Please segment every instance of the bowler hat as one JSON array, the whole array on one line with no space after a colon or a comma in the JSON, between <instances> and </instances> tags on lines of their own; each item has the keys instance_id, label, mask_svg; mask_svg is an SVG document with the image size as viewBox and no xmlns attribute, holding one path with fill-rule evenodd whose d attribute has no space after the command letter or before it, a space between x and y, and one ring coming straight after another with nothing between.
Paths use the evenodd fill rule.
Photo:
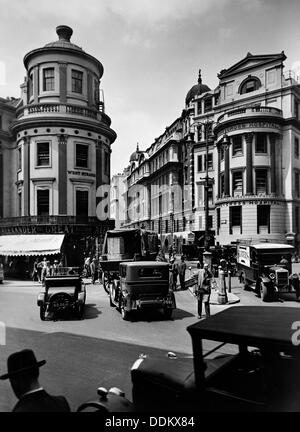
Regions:
<instances>
[{"instance_id":1,"label":"bowler hat","mask_svg":"<svg viewBox=\"0 0 300 432\"><path fill-rule=\"evenodd\" d=\"M8 372L0 376L1 380L7 379L18 374L43 366L46 362L46 360L37 361L36 357L32 350L28 349L25 349L18 352L11 354L8 358L7 362L7 366Z\"/></svg>"}]
</instances>

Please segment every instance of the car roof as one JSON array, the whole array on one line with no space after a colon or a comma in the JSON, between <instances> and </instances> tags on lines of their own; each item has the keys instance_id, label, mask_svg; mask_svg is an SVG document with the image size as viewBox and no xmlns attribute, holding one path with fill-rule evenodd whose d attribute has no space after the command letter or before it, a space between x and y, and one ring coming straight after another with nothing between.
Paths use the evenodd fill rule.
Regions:
<instances>
[{"instance_id":1,"label":"car roof","mask_svg":"<svg viewBox=\"0 0 300 432\"><path fill-rule=\"evenodd\" d=\"M170 264L166 262L150 261L136 261L132 262L123 262L119 265L125 265L129 267L164 267L169 265Z\"/></svg>"},{"instance_id":2,"label":"car roof","mask_svg":"<svg viewBox=\"0 0 300 432\"><path fill-rule=\"evenodd\" d=\"M259 244L255 244L249 245L256 248L257 249L288 249L293 250L294 248L293 246L286 244L267 243L266 243L257 243Z\"/></svg>"}]
</instances>

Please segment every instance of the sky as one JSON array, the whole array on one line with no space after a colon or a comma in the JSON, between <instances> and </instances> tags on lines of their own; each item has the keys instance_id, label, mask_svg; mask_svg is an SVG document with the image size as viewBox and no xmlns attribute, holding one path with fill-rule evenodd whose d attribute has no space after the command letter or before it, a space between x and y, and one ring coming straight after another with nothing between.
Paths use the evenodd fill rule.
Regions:
<instances>
[{"instance_id":1,"label":"sky","mask_svg":"<svg viewBox=\"0 0 300 432\"><path fill-rule=\"evenodd\" d=\"M22 58L29 51L56 40L56 25L68 25L74 29L71 41L102 62L105 71L100 84L104 92L106 113L111 117L112 125L118 136L112 147L111 173L120 173L128 165L131 153L135 151L138 142L141 150L148 148L181 113L184 108L186 93L197 81L199 68L201 68L203 82L213 89L218 85L217 74L244 58L248 52L255 54L270 54L284 51L287 57L285 69L293 69L300 77L300 0L84 0L0 0L0 97L20 97L20 84L24 81L25 71Z\"/></svg>"}]
</instances>

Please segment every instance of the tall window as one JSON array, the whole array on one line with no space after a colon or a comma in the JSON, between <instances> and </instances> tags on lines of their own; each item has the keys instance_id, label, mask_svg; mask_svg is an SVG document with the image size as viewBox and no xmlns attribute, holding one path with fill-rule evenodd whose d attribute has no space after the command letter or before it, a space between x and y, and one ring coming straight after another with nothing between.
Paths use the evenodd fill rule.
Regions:
<instances>
[{"instance_id":1,"label":"tall window","mask_svg":"<svg viewBox=\"0 0 300 432\"><path fill-rule=\"evenodd\" d=\"M105 175L109 175L109 155L106 151L104 154L104 171Z\"/></svg>"},{"instance_id":2,"label":"tall window","mask_svg":"<svg viewBox=\"0 0 300 432\"><path fill-rule=\"evenodd\" d=\"M266 194L268 193L267 174L267 170L265 169L257 169L256 172L256 194Z\"/></svg>"},{"instance_id":3,"label":"tall window","mask_svg":"<svg viewBox=\"0 0 300 432\"><path fill-rule=\"evenodd\" d=\"M232 173L232 195L235 196L239 196L243 195L243 175L242 171L237 171Z\"/></svg>"},{"instance_id":4,"label":"tall window","mask_svg":"<svg viewBox=\"0 0 300 432\"><path fill-rule=\"evenodd\" d=\"M257 205L257 231L258 235L261 231L261 228L264 228L268 230L268 233L270 233L270 205Z\"/></svg>"},{"instance_id":5,"label":"tall window","mask_svg":"<svg viewBox=\"0 0 300 432\"><path fill-rule=\"evenodd\" d=\"M76 216L83 217L87 217L88 215L88 195L89 195L88 191L76 190Z\"/></svg>"},{"instance_id":6,"label":"tall window","mask_svg":"<svg viewBox=\"0 0 300 432\"><path fill-rule=\"evenodd\" d=\"M213 155L214 154L210 153L208 155L208 169L213 169ZM204 169L206 169L206 153L204 156Z\"/></svg>"},{"instance_id":7,"label":"tall window","mask_svg":"<svg viewBox=\"0 0 300 432\"><path fill-rule=\"evenodd\" d=\"M30 99L33 94L33 74L30 74L28 82L29 97Z\"/></svg>"},{"instance_id":8,"label":"tall window","mask_svg":"<svg viewBox=\"0 0 300 432\"><path fill-rule=\"evenodd\" d=\"M233 156L242 155L243 153L242 139L242 135L239 135L232 137L232 154Z\"/></svg>"},{"instance_id":9,"label":"tall window","mask_svg":"<svg viewBox=\"0 0 300 432\"><path fill-rule=\"evenodd\" d=\"M81 71L73 70L72 71L72 92L79 93L80 93L81 95L82 91L83 74Z\"/></svg>"},{"instance_id":10,"label":"tall window","mask_svg":"<svg viewBox=\"0 0 300 432\"><path fill-rule=\"evenodd\" d=\"M211 229L213 228L213 217L214 216L210 215L208 217L208 228Z\"/></svg>"},{"instance_id":11,"label":"tall window","mask_svg":"<svg viewBox=\"0 0 300 432\"><path fill-rule=\"evenodd\" d=\"M197 106L197 114L201 114L202 112L202 101L198 101Z\"/></svg>"},{"instance_id":12,"label":"tall window","mask_svg":"<svg viewBox=\"0 0 300 432\"><path fill-rule=\"evenodd\" d=\"M204 112L211 111L212 109L212 98L210 97L204 100Z\"/></svg>"},{"instance_id":13,"label":"tall window","mask_svg":"<svg viewBox=\"0 0 300 432\"><path fill-rule=\"evenodd\" d=\"M240 94L243 94L248 93L254 91L258 89L260 85L259 81L260 80L251 78L246 81L245 81L241 87Z\"/></svg>"},{"instance_id":14,"label":"tall window","mask_svg":"<svg viewBox=\"0 0 300 432\"><path fill-rule=\"evenodd\" d=\"M213 203L213 187L211 184L208 188L208 201L211 206Z\"/></svg>"},{"instance_id":15,"label":"tall window","mask_svg":"<svg viewBox=\"0 0 300 432\"><path fill-rule=\"evenodd\" d=\"M298 118L299 120L299 106L298 101L295 97L294 102L294 114L297 120Z\"/></svg>"},{"instance_id":16,"label":"tall window","mask_svg":"<svg viewBox=\"0 0 300 432\"><path fill-rule=\"evenodd\" d=\"M202 155L198 155L197 160L197 164L198 172L200 172L204 171L204 169L202 161Z\"/></svg>"},{"instance_id":17,"label":"tall window","mask_svg":"<svg viewBox=\"0 0 300 432\"><path fill-rule=\"evenodd\" d=\"M49 214L49 189L39 189L41 190L37 190L37 215L40 216L48 216Z\"/></svg>"},{"instance_id":18,"label":"tall window","mask_svg":"<svg viewBox=\"0 0 300 432\"><path fill-rule=\"evenodd\" d=\"M230 234L234 233L233 232L233 228L236 227L240 227L240 233L242 233L242 206L234 206L230 207L230 214L229 212L230 220Z\"/></svg>"},{"instance_id":19,"label":"tall window","mask_svg":"<svg viewBox=\"0 0 300 432\"><path fill-rule=\"evenodd\" d=\"M18 159L17 162L17 166L18 168L16 169L21 170L22 168L22 147L18 147L17 155Z\"/></svg>"},{"instance_id":20,"label":"tall window","mask_svg":"<svg viewBox=\"0 0 300 432\"><path fill-rule=\"evenodd\" d=\"M80 144L76 144L76 167L84 168L88 168L88 145Z\"/></svg>"},{"instance_id":21,"label":"tall window","mask_svg":"<svg viewBox=\"0 0 300 432\"><path fill-rule=\"evenodd\" d=\"M267 135L263 133L257 133L256 136L255 152L258 153L267 153Z\"/></svg>"},{"instance_id":22,"label":"tall window","mask_svg":"<svg viewBox=\"0 0 300 432\"><path fill-rule=\"evenodd\" d=\"M297 198L300 198L300 174L299 172L295 172L295 194Z\"/></svg>"},{"instance_id":23,"label":"tall window","mask_svg":"<svg viewBox=\"0 0 300 432\"><path fill-rule=\"evenodd\" d=\"M21 218L22 214L22 192L20 192L22 191L18 192L18 213Z\"/></svg>"},{"instance_id":24,"label":"tall window","mask_svg":"<svg viewBox=\"0 0 300 432\"><path fill-rule=\"evenodd\" d=\"M41 143L37 143L37 166L49 166L50 164L50 146L49 142L39 142Z\"/></svg>"},{"instance_id":25,"label":"tall window","mask_svg":"<svg viewBox=\"0 0 300 432\"><path fill-rule=\"evenodd\" d=\"M294 144L294 152L295 158L299 159L299 138L295 137Z\"/></svg>"},{"instance_id":26,"label":"tall window","mask_svg":"<svg viewBox=\"0 0 300 432\"><path fill-rule=\"evenodd\" d=\"M216 209L217 215L216 213L217 221L217 235L219 235L219 232L221 224L221 217L220 208L218 208Z\"/></svg>"},{"instance_id":27,"label":"tall window","mask_svg":"<svg viewBox=\"0 0 300 432\"><path fill-rule=\"evenodd\" d=\"M54 72L54 68L45 68L47 69L43 69L43 91L54 91L55 89L55 83Z\"/></svg>"}]
</instances>

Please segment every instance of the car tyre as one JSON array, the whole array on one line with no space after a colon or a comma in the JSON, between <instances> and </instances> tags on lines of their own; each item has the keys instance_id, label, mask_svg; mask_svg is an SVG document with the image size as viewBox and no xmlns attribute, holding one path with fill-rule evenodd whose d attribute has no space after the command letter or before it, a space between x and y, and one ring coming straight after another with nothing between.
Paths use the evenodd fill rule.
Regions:
<instances>
[{"instance_id":1,"label":"car tyre","mask_svg":"<svg viewBox=\"0 0 300 432\"><path fill-rule=\"evenodd\" d=\"M264 302L268 301L269 295L268 289L266 285L262 282L260 282L260 290L262 301Z\"/></svg>"},{"instance_id":2,"label":"car tyre","mask_svg":"<svg viewBox=\"0 0 300 432\"><path fill-rule=\"evenodd\" d=\"M120 310L122 318L122 319L126 321L129 320L129 313L125 308L125 302L123 297L121 297L120 306Z\"/></svg>"},{"instance_id":3,"label":"car tyre","mask_svg":"<svg viewBox=\"0 0 300 432\"><path fill-rule=\"evenodd\" d=\"M109 290L109 302L111 307L115 307L115 305L112 299L112 286L110 283Z\"/></svg>"},{"instance_id":4,"label":"car tyre","mask_svg":"<svg viewBox=\"0 0 300 432\"><path fill-rule=\"evenodd\" d=\"M43 321L45 321L45 315L46 309L45 305L40 305L40 319Z\"/></svg>"}]
</instances>

